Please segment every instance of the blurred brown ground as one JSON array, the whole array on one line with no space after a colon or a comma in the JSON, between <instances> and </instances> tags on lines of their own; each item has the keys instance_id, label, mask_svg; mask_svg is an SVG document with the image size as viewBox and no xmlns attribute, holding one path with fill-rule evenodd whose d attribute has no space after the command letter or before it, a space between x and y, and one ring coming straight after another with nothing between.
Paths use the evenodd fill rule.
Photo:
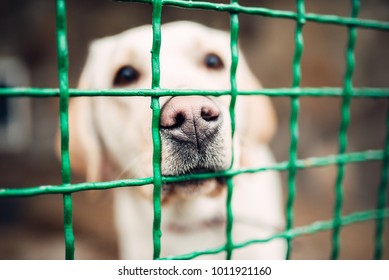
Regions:
<instances>
[{"instance_id":1,"label":"blurred brown ground","mask_svg":"<svg viewBox=\"0 0 389 280\"><path fill-rule=\"evenodd\" d=\"M25 62L31 72L31 87L57 87L55 32L55 1L36 0L32 1L6 0L0 4L0 56L10 55L19 57ZM57 194L30 198L0 199L0 259L62 259L64 255L62 224L62 198ZM69 78L71 87L75 87L85 59L88 43L95 38L111 35L132 27L151 23L151 6L131 3L117 3L106 0L68 0L67 4L68 16L68 37L70 60ZM33 111L33 134L28 149L20 153L0 152L0 187L16 188L49 184L59 184L61 180L60 166L53 152L53 140L58 118L58 100L46 98L32 99ZM294 22L290 20L240 15L240 42L249 60L250 66L266 88L291 87L292 75L291 65L294 49ZM342 87L345 68L345 50L347 39L347 28L308 22L304 28L304 52L302 62L302 87L318 87L323 86ZM74 194L74 228L76 236L76 259L113 259L117 257L117 253L111 214L111 191L104 191L104 195L91 199L86 199L83 193ZM325 156L337 153L341 100L334 98L301 98L299 157ZM337 171L335 166L299 171L297 177L297 198L295 208L295 226L306 225L318 220L332 219L334 200L334 187ZM360 87L389 87L389 32L359 29L356 50L356 70L354 76L354 85ZM382 99L360 99L352 101L348 151L363 151L369 149L381 149L384 145L387 101ZM381 161L347 165L344 186L345 199L343 214L375 208L377 201L377 192L381 171ZM369 259L373 257L375 223L371 221L343 228L341 235L341 259ZM331 232L324 232L300 237L295 240L292 259L327 259L331 251ZM228 30L229 14L206 11L191 11L165 7L163 11L163 22L179 20L193 20L212 27ZM289 124L290 102L288 98L273 98L279 119L279 130L271 146L278 161L288 160L289 146ZM306 1L306 12L347 16L350 12L350 1ZM360 17L379 20L389 20L389 2L384 0L361 0ZM295 10L293 0L263 1L242 0L240 4L260 6L284 10ZM384 259L389 259L389 224L386 220ZM282 173L285 189L287 173Z\"/></svg>"}]
</instances>

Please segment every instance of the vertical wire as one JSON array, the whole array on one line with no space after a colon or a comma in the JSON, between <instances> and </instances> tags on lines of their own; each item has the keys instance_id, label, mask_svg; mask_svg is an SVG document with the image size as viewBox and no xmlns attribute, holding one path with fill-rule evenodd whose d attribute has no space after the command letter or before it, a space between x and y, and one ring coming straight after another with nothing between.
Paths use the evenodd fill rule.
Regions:
<instances>
[{"instance_id":1,"label":"vertical wire","mask_svg":"<svg viewBox=\"0 0 389 280\"><path fill-rule=\"evenodd\" d=\"M75 241L73 228L72 213L73 213L72 198L71 194L64 194L63 196L64 214L64 225L65 247L65 256L66 260L74 260L75 256Z\"/></svg>"},{"instance_id":2,"label":"vertical wire","mask_svg":"<svg viewBox=\"0 0 389 280\"><path fill-rule=\"evenodd\" d=\"M352 79L355 67L355 58L354 53L357 34L356 26L350 26L348 33L349 33L346 54L346 69L344 77L343 100L341 110L341 122L339 136L339 154L343 154L346 153L348 144L347 133L350 122L350 105L353 93ZM332 248L331 259L337 259L339 256L341 220L343 201L343 183L345 172L345 163L338 163L338 170L335 187L334 225L332 236ZM358 16L359 10L359 0L352 0L352 10L351 15L354 19Z\"/></svg>"},{"instance_id":3,"label":"vertical wire","mask_svg":"<svg viewBox=\"0 0 389 280\"><path fill-rule=\"evenodd\" d=\"M153 176L154 180L153 201L154 212L153 229L153 245L154 247L153 258L156 259L160 257L161 247L161 239L162 235L161 228L161 191L162 185L161 162L161 142L159 130L160 124L160 106L159 97L153 97L151 98L152 120L152 129L153 151ZM161 37L161 24L162 0L154 0L153 3L152 28L153 32L153 43L151 52L152 54L152 89L160 89L160 59Z\"/></svg>"},{"instance_id":4,"label":"vertical wire","mask_svg":"<svg viewBox=\"0 0 389 280\"><path fill-rule=\"evenodd\" d=\"M230 168L233 168L234 160L234 139L236 122L235 121L235 108L238 91L237 87L236 74L238 65L239 55L238 47L239 27L239 19L238 14L234 13L230 13L230 45L231 57L230 76L231 98L229 110L231 121L231 127L232 149L232 155ZM233 251L233 233L232 235L234 216L233 218L232 202L233 192L234 186L232 177L227 177L227 188L226 211L227 216L226 231L226 259L231 259ZM231 0L231 4L239 5L238 0Z\"/></svg>"},{"instance_id":5,"label":"vertical wire","mask_svg":"<svg viewBox=\"0 0 389 280\"><path fill-rule=\"evenodd\" d=\"M65 0L56 0L56 28L57 50L58 76L59 80L60 100L60 123L61 145L61 159L62 185L71 184L71 178L69 148L69 137L68 116L69 96L68 73L68 55L66 29L66 7ZM65 259L74 259L74 237L72 219L72 199L71 194L63 194L64 216L64 226L65 248Z\"/></svg>"},{"instance_id":6,"label":"vertical wire","mask_svg":"<svg viewBox=\"0 0 389 280\"><path fill-rule=\"evenodd\" d=\"M385 209L387 202L388 186L389 160L389 107L387 108L386 129L386 139L384 153L384 158L382 163L382 167L381 180L378 192L377 211L377 215L375 235L375 244L374 259L382 259L384 242L383 240L384 226L384 221L385 217L384 215Z\"/></svg>"},{"instance_id":7,"label":"vertical wire","mask_svg":"<svg viewBox=\"0 0 389 280\"><path fill-rule=\"evenodd\" d=\"M294 214L293 209L296 193L296 188L297 158L299 134L298 127L298 119L300 107L300 101L298 96L291 98L290 132L291 137L289 153L288 180L288 197L286 207L286 231L292 229L294 222ZM304 0L296 0L297 16L296 20L295 41L295 51L293 61L293 88L299 88L301 83L301 60L304 46L302 33L304 25L306 21L305 16L305 9ZM288 237L287 240L287 248L286 259L290 259L292 247L292 239Z\"/></svg>"}]
</instances>

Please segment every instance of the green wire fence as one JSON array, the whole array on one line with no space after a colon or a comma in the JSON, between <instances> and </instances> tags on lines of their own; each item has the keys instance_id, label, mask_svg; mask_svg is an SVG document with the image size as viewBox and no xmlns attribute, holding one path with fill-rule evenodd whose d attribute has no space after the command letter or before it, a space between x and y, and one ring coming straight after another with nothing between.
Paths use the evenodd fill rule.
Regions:
<instances>
[{"instance_id":1,"label":"green wire fence","mask_svg":"<svg viewBox=\"0 0 389 280\"><path fill-rule=\"evenodd\" d=\"M286 258L289 259L292 251L292 240L298 236L332 230L332 259L337 259L339 255L341 229L350 224L372 220L376 221L374 259L381 259L383 255L384 220L389 217L389 207L387 207L389 158L389 109L386 124L386 142L382 150L371 150L351 153L347 153L347 133L350 121L350 103L353 98L366 98L387 99L389 95L389 88L353 88L353 74L355 66L354 50L357 38L357 29L362 28L389 31L389 22L357 18L360 4L360 0L351 0L352 7L350 17L306 13L304 0L296 0L296 12L276 10L259 7L248 7L240 5L237 0L231 0L229 4L224 4L190 0L120 0L124 2L137 2L153 5L152 85L150 90L121 89L101 90L81 90L69 88L68 79L68 57L66 31L66 13L65 0L57 0L57 48L59 88L0 88L0 95L12 97L60 97L60 120L62 179L62 185L39 186L20 189L0 188L0 198L31 196L47 194L63 194L66 259L74 259L74 237L72 221L72 193L81 191L140 186L154 184L154 221L153 225L154 259L160 259L161 243L161 212L160 193L163 184L187 180L226 177L228 191L226 203L227 216L226 233L226 244L220 247L176 256L165 257L164 259L190 259L207 254L214 254L225 251L227 260L231 258L235 249L280 238L285 239L288 245ZM172 177L163 177L161 171L161 144L159 132L160 104L158 99L162 96L176 96L179 95L209 95L214 96L231 95L230 109L231 119L234 120L234 112L235 102L238 95L264 95L272 97L289 97L291 101L289 160L271 165L248 169L232 169L232 163L228 170L211 173ZM153 177L119 180L108 182L94 182L73 184L71 180L69 149L68 109L70 97L85 96L124 96L147 96L151 97L153 153ZM231 54L232 62L230 68L230 90L221 91L173 90L160 88L160 69L159 54L163 38L161 34L161 20L162 8L167 5L179 8L211 10L230 14ZM239 14L245 14L291 20L296 21L295 36L295 52L293 62L293 82L290 88L260 89L253 91L237 91L236 70L239 61L237 47L239 32ZM288 172L288 194L286 206L286 229L266 239L256 239L234 244L232 235L233 223L233 214L231 203L233 192L232 177L245 173L263 172L269 170ZM304 25L307 21L348 27L348 42L346 52L346 68L343 88L301 88L301 59L304 47L303 34ZM297 151L299 140L299 127L298 122L300 107L300 99L304 97L335 97L342 98L341 115L341 124L339 134L339 151L336 155L303 159L298 158ZM337 165L338 171L335 186L336 196L332 221L319 221L304 227L294 227L294 205L296 194L296 173L301 169ZM382 161L381 180L377 196L378 200L376 209L356 213L346 216L342 215L343 193L343 181L346 164L375 160ZM232 120L232 137L234 136L235 122Z\"/></svg>"}]
</instances>

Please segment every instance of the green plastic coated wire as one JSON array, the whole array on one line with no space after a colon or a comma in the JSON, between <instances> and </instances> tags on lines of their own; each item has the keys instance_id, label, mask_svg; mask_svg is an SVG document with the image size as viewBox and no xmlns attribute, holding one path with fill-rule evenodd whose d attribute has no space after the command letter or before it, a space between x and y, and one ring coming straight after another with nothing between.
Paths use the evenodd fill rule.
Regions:
<instances>
[{"instance_id":1,"label":"green plastic coated wire","mask_svg":"<svg viewBox=\"0 0 389 280\"><path fill-rule=\"evenodd\" d=\"M177 96L199 95L218 96L231 95L231 90L212 90L206 91L186 89L160 89L120 89L98 90L91 90L69 89L68 93L70 97L95 96L143 96L148 97ZM319 87L321 88L271 88L259 89L248 91L240 91L236 94L244 96L253 95L262 95L276 98L277 97L293 97L297 96L302 97L343 97L344 88ZM42 98L47 97L59 97L59 90L50 88L0 88L0 95L11 97L38 97ZM389 97L389 88L354 88L353 98L374 98L381 99Z\"/></svg>"},{"instance_id":2,"label":"green plastic coated wire","mask_svg":"<svg viewBox=\"0 0 389 280\"><path fill-rule=\"evenodd\" d=\"M386 140L385 144L384 157L383 161L382 166L381 180L378 192L377 212L376 223L375 242L375 246L374 259L381 259L383 255L383 248L384 240L383 242L384 226L384 218L385 208L387 204L388 188L389 166L389 108L387 109L386 130Z\"/></svg>"},{"instance_id":3,"label":"green plastic coated wire","mask_svg":"<svg viewBox=\"0 0 389 280\"><path fill-rule=\"evenodd\" d=\"M56 194L71 193L89 190L101 190L114 188L135 187L152 184L154 180L152 176L147 178L127 179L103 182L94 182L60 185L55 185L39 186L19 189L7 188L0 188L0 197L24 197L41 195ZM302 159L296 160L296 168L300 169L315 168L342 163L347 164L370 161L382 160L386 158L383 151L372 150L364 152L351 153L340 155ZM194 174L182 176L170 177L162 177L162 184L180 182L190 180L208 179L218 177L230 177L237 176L241 174L246 174L269 171L287 171L289 167L289 161L285 161L269 166L265 166L256 168L238 169L231 169L224 171L210 173Z\"/></svg>"},{"instance_id":4,"label":"green plastic coated wire","mask_svg":"<svg viewBox=\"0 0 389 280\"><path fill-rule=\"evenodd\" d=\"M137 2L153 5L153 42L151 50L152 82L151 89L126 89L84 90L69 88L68 79L68 59L65 0L56 0L56 27L59 88L0 88L0 96L15 97L58 97L60 102L60 127L62 184L30 187L17 189L0 186L0 198L59 194L63 194L65 254L65 259L74 259L75 252L72 213L72 193L90 190L104 190L114 188L127 188L154 184L153 199L154 212L153 229L153 259L191 259L204 255L210 255L225 252L227 259L232 259L234 250L258 243L264 243L276 239L285 239L288 245L286 259L290 258L293 251L292 242L295 237L332 230L332 259L339 258L341 241L340 236L342 227L355 223L375 220L374 259L383 259L384 243L384 223L389 217L389 208L387 204L389 172L389 107L387 112L386 129L386 140L382 150L369 150L357 152L347 152L347 133L350 121L350 104L353 98L389 99L389 88L354 88L352 81L355 65L354 53L358 28L389 31L389 22L358 18L360 0L351 0L352 6L351 17L305 13L305 0L296 0L296 12L270 9L259 7L248 7L240 5L238 0L230 0L229 4L212 3L203 1L165 0L122 0L122 2ZM162 175L161 169L160 108L159 98L163 96L188 96L190 95L230 96L231 136L233 140L235 132L235 104L239 95L262 95L272 97L287 97L291 99L289 159L285 161L272 164L268 166L258 166L253 168L233 169L234 157L232 157L230 169L211 173L193 174L171 177ZM70 166L68 114L69 98L83 96L142 96L151 98L153 157L153 177L137 178L101 182L72 183ZM164 5L188 9L201 9L228 13L230 17L230 45L231 57L229 90L213 90L205 91L193 89L160 89L160 50L163 39L161 32L161 23L162 9ZM161 256L161 218L161 190L163 184L224 177L227 182L225 244L219 247L173 256ZM293 74L292 86L288 88L259 89L248 91L239 91L236 78L238 64L239 14L246 14L292 20L296 22L295 37L295 51L292 64ZM287 182L286 223L285 230L262 239L254 239L236 243L233 238L233 226L240 221L234 221L232 203L234 186L233 178L240 175L267 171L288 172ZM301 88L301 61L304 47L303 38L303 27L306 22L329 24L348 28L348 41L346 51L346 66L343 88L324 87L316 88ZM339 132L339 149L336 155L298 159L300 99L304 97L323 97L342 98L341 121ZM314 222L308 226L294 227L294 206L296 195L296 177L298 170L303 169L324 167L335 164L338 169L335 185L335 201L332 220ZM347 164L365 162L367 161L382 161L382 171L377 197L376 209L353 213L346 216L342 216L343 198L343 181ZM253 184L253 188L261 187Z\"/></svg>"},{"instance_id":5,"label":"green plastic coated wire","mask_svg":"<svg viewBox=\"0 0 389 280\"><path fill-rule=\"evenodd\" d=\"M234 143L233 139L235 134L235 108L238 91L237 88L236 74L239 60L238 51L239 24L238 14L232 13L230 16L230 43L231 57L230 76L231 98L229 110L231 121L231 133L232 143ZM232 177L227 177L227 188L226 211L227 216L226 223L226 259L230 260L232 258L233 248L233 238L232 234L233 226L233 216L232 203L233 191L234 187ZM232 145L232 157L230 166L230 170L233 166L234 162L234 145ZM238 4L238 0L231 0L231 4Z\"/></svg>"},{"instance_id":6,"label":"green plastic coated wire","mask_svg":"<svg viewBox=\"0 0 389 280\"><path fill-rule=\"evenodd\" d=\"M57 0L56 4L57 10L57 21L56 19L57 27L57 47L59 88L60 100L60 120L61 146L62 182L65 186L71 183L70 159L69 152L69 139L68 116L69 97L68 88L68 56L66 30L66 8L64 0ZM68 193L63 195L64 215L64 225L65 247L65 259L74 259L74 238L72 218L72 199L71 194Z\"/></svg>"},{"instance_id":7,"label":"green plastic coated wire","mask_svg":"<svg viewBox=\"0 0 389 280\"><path fill-rule=\"evenodd\" d=\"M300 236L315 234L315 233L323 231L327 231L333 228L335 223L332 219L327 221L318 221L307 226L300 227L296 227L288 231L278 233L263 239L255 239L242 242L234 244L234 249L238 249L258 243L266 243L276 239L284 238L284 239L288 238L293 239ZM341 218L341 225L344 226L350 225L356 223L364 222L373 219L377 216L377 210L368 210L370 211L357 212ZM225 245L217 248L213 248L208 250L192 252L187 254L172 256L165 257L160 259L174 260L173 259L179 260L183 260L193 259L200 256L204 255L215 254L219 253L225 250ZM389 207L382 212L382 216L385 218L389 218Z\"/></svg>"},{"instance_id":8,"label":"green plastic coated wire","mask_svg":"<svg viewBox=\"0 0 389 280\"><path fill-rule=\"evenodd\" d=\"M339 136L339 154L344 154L347 150L347 133L350 121L350 104L353 92L352 79L355 67L354 51L356 42L357 33L356 28L351 26L349 29L349 36L346 54L346 70L344 78L344 95L341 110L341 122ZM332 259L337 259L339 254L340 238L341 224L340 222L342 214L343 196L343 182L345 171L345 167L343 163L339 163L338 166L338 171L335 188L335 199L334 216L335 226L333 230L332 243L333 246L331 256ZM359 8L359 0L352 0L352 17L355 18L358 16Z\"/></svg>"},{"instance_id":9,"label":"green plastic coated wire","mask_svg":"<svg viewBox=\"0 0 389 280\"><path fill-rule=\"evenodd\" d=\"M161 141L159 132L160 122L160 108L159 97L151 97L151 106L153 114L152 119L152 129L153 151L153 175L154 181L153 202L154 210L153 233L153 239L154 249L153 258L155 259L159 258L161 250L161 238L162 234L161 229L161 194L162 184L161 161ZM153 31L153 43L151 52L152 54L152 89L158 89L160 86L160 62L159 58L161 45L161 19L162 7L161 0L153 0L153 21L152 25Z\"/></svg>"},{"instance_id":10,"label":"green plastic coated wire","mask_svg":"<svg viewBox=\"0 0 389 280\"><path fill-rule=\"evenodd\" d=\"M171 6L179 8L213 10L218 12L239 13L284 19L298 20L299 16L298 13L287 11L263 8L259 7L247 7L236 4L224 4L201 1L173 0L162 0L162 5ZM332 24L346 26L355 26L360 28L364 28L380 30L389 30L389 22L382 22L380 21L363 19L358 20L354 18L350 18L331 15L320 15L313 13L305 13L305 20L325 24ZM134 2L151 4L153 0L114 0L118 2Z\"/></svg>"},{"instance_id":11,"label":"green plastic coated wire","mask_svg":"<svg viewBox=\"0 0 389 280\"><path fill-rule=\"evenodd\" d=\"M286 207L286 230L290 230L293 226L293 222L294 216L293 209L296 193L296 174L297 170L296 166L299 134L298 133L298 118L300 106L299 96L291 97L290 135L291 135L289 154L290 156L289 162L288 185L288 197ZM301 61L303 50L303 35L302 33L305 22L305 14L304 0L297 0L296 5L299 17L296 23L295 40L295 52L293 62L293 88L299 88L301 81ZM292 239L287 238L287 248L286 259L290 258L292 247Z\"/></svg>"}]
</instances>

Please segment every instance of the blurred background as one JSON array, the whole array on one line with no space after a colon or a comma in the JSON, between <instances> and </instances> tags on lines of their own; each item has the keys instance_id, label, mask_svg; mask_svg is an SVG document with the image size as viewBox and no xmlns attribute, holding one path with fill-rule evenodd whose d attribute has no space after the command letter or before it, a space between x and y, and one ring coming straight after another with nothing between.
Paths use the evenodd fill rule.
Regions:
<instances>
[{"instance_id":1,"label":"blurred background","mask_svg":"<svg viewBox=\"0 0 389 280\"><path fill-rule=\"evenodd\" d=\"M61 183L60 165L54 153L54 136L58 121L58 98L11 99L0 98L0 188L18 188ZM37 0L30 1L16 0L2 0L0 4L0 86L24 86L56 88L58 84L56 64L55 24L55 1ZM47 195L30 198L0 199L0 259L64 259L62 196L58 195ZM68 37L70 65L69 76L70 87L75 87L85 61L88 44L93 39L117 33L132 27L151 23L152 6L133 3L117 3L107 0L67 0ZM240 16L240 43L253 71L266 88L290 87L292 83L292 69L295 23L291 20L245 15ZM302 61L302 87L342 87L345 68L345 52L348 28L307 22L304 28L304 51ZM117 246L114 236L111 205L111 191L104 191L104 195L86 199L84 193L74 194L74 229L76 237L76 259L117 259ZM299 158L337 154L341 99L333 98L301 98L301 110L299 119L300 135L298 154ZM297 174L297 195L295 209L295 226L307 225L318 220L328 220L333 217L334 189L337 171L336 166L300 170ZM356 50L356 70L354 76L354 85L358 87L389 87L389 32L359 29ZM387 99L359 99L351 101L351 122L348 134L350 152L384 148L385 124ZM344 186L345 197L343 215L376 207L381 170L381 161L370 162L347 165ZM341 231L341 259L368 259L373 257L375 223L370 221L346 227ZM328 259L331 251L331 232L322 232L313 235L300 237L294 240L293 259ZM229 30L229 14L197 10L188 10L164 7L162 21L191 20L216 28ZM273 98L279 121L279 128L272 145L277 161L288 160L290 99L286 98ZM350 1L317 0L306 2L306 12L346 16L350 14ZM389 21L389 2L385 0L361 0L361 18ZM259 6L283 10L295 10L294 1L286 0L267 1L241 0L242 5ZM384 259L389 259L389 224L386 220ZM282 173L285 190L287 173ZM227 3L228 1L217 0L212 2ZM83 179L74 177L74 183Z\"/></svg>"}]
</instances>

